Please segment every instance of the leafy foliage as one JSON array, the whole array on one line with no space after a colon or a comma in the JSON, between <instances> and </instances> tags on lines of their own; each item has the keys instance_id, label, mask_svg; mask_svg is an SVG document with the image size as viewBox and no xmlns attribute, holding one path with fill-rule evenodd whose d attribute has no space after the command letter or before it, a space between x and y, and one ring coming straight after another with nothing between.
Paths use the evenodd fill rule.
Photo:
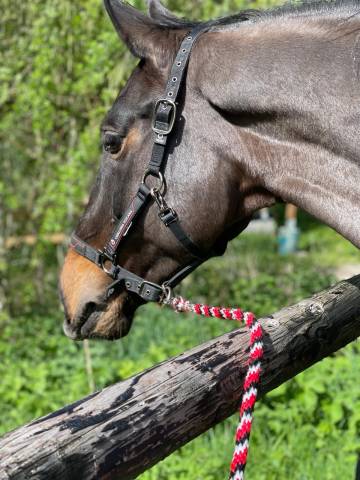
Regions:
<instances>
[{"instance_id":1,"label":"leafy foliage","mask_svg":"<svg viewBox=\"0 0 360 480\"><path fill-rule=\"evenodd\" d=\"M72 227L81 210L98 162L99 125L102 117L111 104L135 63L114 32L99 0L62 0L56 3L45 0L28 2L1 0L2 24L0 35L1 62L0 69L0 154L2 171L0 183L0 429L2 433L85 395L89 390L82 346L65 338L61 331L62 314L59 310L56 290L58 263L62 261L63 250L45 241L44 234L67 231ZM248 475L255 479L331 479L335 477L351 478L360 443L358 342L303 373L267 396L257 409ZM276 243L273 238L245 235L234 241L225 257L210 261L183 283L182 293L197 299L216 303L240 305L262 316L324 288L332 281L331 266L357 259L358 252L332 232L305 216L302 220L302 255L280 258L276 255ZM119 343L91 343L91 353L96 387L100 388L123 379L223 332L231 326L213 319L204 321L191 317L177 316L150 304L140 310L131 334ZM225 477L233 443L234 418L216 427L141 476L145 480L198 479L213 480ZM197 2L169 0L168 5L176 13L193 18L210 18L235 11L242 7L267 7L275 3L270 0L234 0ZM38 241L34 247L22 245L7 251L4 246L10 236L36 234ZM133 2L139 8L140 0Z\"/></svg>"},{"instance_id":2,"label":"leafy foliage","mask_svg":"<svg viewBox=\"0 0 360 480\"><path fill-rule=\"evenodd\" d=\"M318 478L333 480L335 473L349 479L353 473L356 455L360 450L360 418L358 408L360 400L358 359L360 351L360 344L354 343L335 355L326 359L275 390L259 403L256 412L248 474L252 478L282 479L290 476L295 479ZM0 347L1 362L0 367L1 428L3 432L88 394L88 387L81 344L71 342L61 334L61 314L57 311L54 292L48 310L33 307L2 324ZM278 257L275 250L276 240L265 236L243 235L234 241L225 257L213 260L194 273L181 288L184 295L214 303L239 304L254 311L259 315L267 314L323 288L331 283L330 264L317 262L319 252L324 257L323 250L329 246L347 255L348 247L347 243L325 227L319 227L315 253L303 251L301 255ZM170 311L150 304L139 311L131 335L118 342L111 343L93 342L91 349L96 388L100 388L125 378L224 332L233 325L213 319L202 320L197 317L175 315ZM235 416L189 444L141 476L145 480L164 479L216 479L225 477L233 443L233 433L236 420ZM306 244L311 231L303 234L303 243ZM329 240L322 245L323 235Z\"/></svg>"}]
</instances>

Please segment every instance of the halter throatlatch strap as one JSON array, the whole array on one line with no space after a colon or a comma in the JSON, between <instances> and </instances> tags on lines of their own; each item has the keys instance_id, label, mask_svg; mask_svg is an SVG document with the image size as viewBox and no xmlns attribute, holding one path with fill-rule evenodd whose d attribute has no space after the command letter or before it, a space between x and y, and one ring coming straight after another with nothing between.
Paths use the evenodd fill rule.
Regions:
<instances>
[{"instance_id":1,"label":"halter throatlatch strap","mask_svg":"<svg viewBox=\"0 0 360 480\"><path fill-rule=\"evenodd\" d=\"M214 254L214 252L203 252L192 240L182 227L175 211L167 205L163 195L165 181L162 173L166 156L166 148L177 118L177 104L181 85L185 77L191 51L196 39L207 29L202 25L198 25L183 39L171 69L163 97L156 102L152 124L152 128L154 132L154 143L150 160L147 169L134 197L122 216L116 222L109 240L102 250L97 250L74 234L71 237L70 246L78 253L104 270L114 281L107 290L107 297L111 296L121 288L137 294L145 301L161 301L168 289L173 287L204 261ZM143 212L150 200L154 200L159 208L159 218L195 260L178 271L162 286L147 281L116 264L117 253L122 242L129 233L139 215ZM155 177L159 183L157 187L151 188L147 185L146 180L150 176Z\"/></svg>"}]
</instances>

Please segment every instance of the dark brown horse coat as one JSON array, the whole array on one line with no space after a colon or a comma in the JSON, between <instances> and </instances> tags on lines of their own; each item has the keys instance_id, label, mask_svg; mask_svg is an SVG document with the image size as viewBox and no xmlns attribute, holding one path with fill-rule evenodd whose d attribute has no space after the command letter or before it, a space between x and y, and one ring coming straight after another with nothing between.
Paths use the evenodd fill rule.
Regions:
<instances>
[{"instance_id":1,"label":"dark brown horse coat","mask_svg":"<svg viewBox=\"0 0 360 480\"><path fill-rule=\"evenodd\" d=\"M169 149L166 170L168 187L166 199L177 211L185 228L200 246L208 250L218 241L231 239L245 228L254 212L279 200L294 203L335 229L360 248L360 149L359 145L360 101L360 8L356 0L348 2L328 2L280 9L268 12L247 12L208 23L209 29L197 42L190 59L181 110L176 126L175 138ZM86 209L76 230L77 235L95 247L102 247L110 234L114 215L118 216L134 193L150 156L152 143L151 117L155 101L160 97L180 41L194 24L177 19L156 1L150 1L148 17L118 0L106 0L106 7L121 38L140 61L102 124L104 151L99 172ZM61 274L60 285L66 313L65 332L72 338L119 338L128 332L138 299L124 292L109 302L104 301L104 291L111 280L97 267L70 249ZM145 278L160 283L189 260L187 253L158 220L155 209L150 208L142 216L120 253L119 264Z\"/></svg>"}]
</instances>

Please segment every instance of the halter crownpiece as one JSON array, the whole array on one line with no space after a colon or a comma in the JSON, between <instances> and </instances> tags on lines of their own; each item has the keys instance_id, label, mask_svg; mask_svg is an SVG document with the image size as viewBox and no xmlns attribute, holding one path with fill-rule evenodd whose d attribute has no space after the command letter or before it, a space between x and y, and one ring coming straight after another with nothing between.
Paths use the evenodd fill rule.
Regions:
<instances>
[{"instance_id":1,"label":"halter crownpiece","mask_svg":"<svg viewBox=\"0 0 360 480\"><path fill-rule=\"evenodd\" d=\"M176 211L167 204L164 197L164 190L166 186L165 178L163 173L169 139L172 135L177 116L178 99L182 82L186 75L186 71L193 45L197 39L208 28L203 25L199 25L186 35L181 44L171 69L163 97L158 100L155 105L152 123L152 129L154 133L154 142L151 157L143 178L133 199L121 218L117 220L110 238L102 250L97 250L73 233L70 240L70 245L76 252L95 264L115 281L107 289L107 299L122 289L137 294L144 301L160 302L166 296L169 288L173 288L184 278L202 263L209 258L223 252L208 251L204 253L192 240L182 227ZM158 217L194 259L191 263L180 269L169 279L161 285L146 280L116 264L118 250L122 242L132 229L138 217L151 200L159 209ZM159 182L156 187L150 188L147 183L148 177L154 177Z\"/></svg>"}]
</instances>

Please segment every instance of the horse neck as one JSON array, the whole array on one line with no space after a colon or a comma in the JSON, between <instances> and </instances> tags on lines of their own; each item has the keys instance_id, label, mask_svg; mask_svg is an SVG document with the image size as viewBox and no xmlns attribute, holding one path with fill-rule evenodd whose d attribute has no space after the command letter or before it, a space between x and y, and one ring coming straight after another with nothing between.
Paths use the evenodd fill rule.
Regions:
<instances>
[{"instance_id":1,"label":"horse neck","mask_svg":"<svg viewBox=\"0 0 360 480\"><path fill-rule=\"evenodd\" d=\"M199 84L203 94L221 114L228 124L229 141L236 142L242 166L270 193L307 211L332 227L360 248L360 151L358 137L360 94L358 54L360 50L360 20L355 17L346 21L333 15L326 18L307 17L280 18L242 26L238 30L208 33L207 44L203 38L199 49L197 73Z\"/></svg>"}]
</instances>

